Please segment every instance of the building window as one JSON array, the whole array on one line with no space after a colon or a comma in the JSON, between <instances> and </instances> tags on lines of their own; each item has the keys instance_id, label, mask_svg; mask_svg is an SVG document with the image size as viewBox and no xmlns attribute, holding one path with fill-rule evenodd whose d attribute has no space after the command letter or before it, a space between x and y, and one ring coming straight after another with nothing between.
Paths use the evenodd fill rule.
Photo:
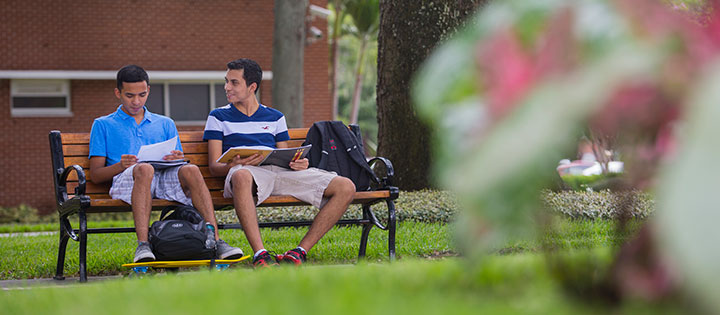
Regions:
<instances>
[{"instance_id":1,"label":"building window","mask_svg":"<svg viewBox=\"0 0 720 315\"><path fill-rule=\"evenodd\" d=\"M70 105L70 87L69 80L46 80L24 79L13 79L11 82L11 116L16 117L28 117L71 116Z\"/></svg>"},{"instance_id":2,"label":"building window","mask_svg":"<svg viewBox=\"0 0 720 315\"><path fill-rule=\"evenodd\" d=\"M163 82L153 81L151 84L150 93L146 105L149 111L171 117L175 121L177 125L204 125L209 113L212 109L226 105L228 102L225 95L224 88L224 82L189 82L175 81ZM259 100L259 94L256 95Z\"/></svg>"}]
</instances>

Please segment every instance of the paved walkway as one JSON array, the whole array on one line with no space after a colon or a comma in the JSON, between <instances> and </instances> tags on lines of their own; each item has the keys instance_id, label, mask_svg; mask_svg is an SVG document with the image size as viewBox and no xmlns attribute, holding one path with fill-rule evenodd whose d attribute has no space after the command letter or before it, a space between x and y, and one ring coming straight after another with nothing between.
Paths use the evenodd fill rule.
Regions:
<instances>
[{"instance_id":1,"label":"paved walkway","mask_svg":"<svg viewBox=\"0 0 720 315\"><path fill-rule=\"evenodd\" d=\"M55 231L47 231L45 232L31 232L11 233L0 233L0 238L3 237L23 236L24 237L32 236L49 235L57 234L59 232Z\"/></svg>"}]
</instances>

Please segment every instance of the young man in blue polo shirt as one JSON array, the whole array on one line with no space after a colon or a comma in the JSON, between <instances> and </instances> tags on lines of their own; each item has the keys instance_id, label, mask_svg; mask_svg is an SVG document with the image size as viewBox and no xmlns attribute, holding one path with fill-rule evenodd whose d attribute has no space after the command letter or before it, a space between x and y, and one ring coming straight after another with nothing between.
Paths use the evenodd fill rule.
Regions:
<instances>
[{"instance_id":1,"label":"young man in blue polo shirt","mask_svg":"<svg viewBox=\"0 0 720 315\"><path fill-rule=\"evenodd\" d=\"M172 119L149 112L145 106L150 90L148 76L144 69L135 65L128 65L118 70L115 94L121 104L114 113L95 119L91 130L89 155L92 183L101 183L112 180L110 194L113 199L120 199L131 204L138 243L133 262L153 261L155 257L148 242L149 221L151 210L151 200L155 198L175 201L196 207L207 222L215 226L218 258L225 259L240 258L244 253L238 248L232 247L218 238L216 221L210 193L197 166L188 164L157 170L150 164L138 162L137 154L141 146L169 140L179 134ZM179 137L174 151L163 158L166 160L175 160L184 158Z\"/></svg>"},{"instance_id":2,"label":"young man in blue polo shirt","mask_svg":"<svg viewBox=\"0 0 720 315\"><path fill-rule=\"evenodd\" d=\"M307 253L341 217L352 200L355 192L355 186L350 179L316 168L308 168L309 164L307 158L290 163L287 168L271 165L257 166L263 160L259 154L244 158L237 156L229 163L216 162L223 152L233 146L265 146L275 148L283 148L288 147L289 134L283 114L276 110L258 103L255 95L262 77L262 70L255 61L247 59L239 59L228 63L225 81L225 93L230 104L213 110L208 117L203 138L208 142L208 160L211 174L218 176L226 176L224 194L225 198L233 198L235 209L246 236L255 254L253 260L254 266L265 266L277 264L277 260L298 265L305 261ZM282 195L290 195L321 208L310 228L297 247L275 257L271 256L264 247L259 230L256 210L255 206L273 194Z\"/></svg>"}]
</instances>

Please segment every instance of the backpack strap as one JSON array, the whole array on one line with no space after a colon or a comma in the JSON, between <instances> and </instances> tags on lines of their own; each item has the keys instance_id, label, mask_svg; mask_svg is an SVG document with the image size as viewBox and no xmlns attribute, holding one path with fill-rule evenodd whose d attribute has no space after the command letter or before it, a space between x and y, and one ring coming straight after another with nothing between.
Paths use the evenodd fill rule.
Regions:
<instances>
[{"instance_id":1,"label":"backpack strap","mask_svg":"<svg viewBox=\"0 0 720 315\"><path fill-rule=\"evenodd\" d=\"M160 221L164 220L169 213L174 210L178 208L177 207L176 205L172 205L170 206L166 206L162 211L160 217L158 221Z\"/></svg>"}]
</instances>

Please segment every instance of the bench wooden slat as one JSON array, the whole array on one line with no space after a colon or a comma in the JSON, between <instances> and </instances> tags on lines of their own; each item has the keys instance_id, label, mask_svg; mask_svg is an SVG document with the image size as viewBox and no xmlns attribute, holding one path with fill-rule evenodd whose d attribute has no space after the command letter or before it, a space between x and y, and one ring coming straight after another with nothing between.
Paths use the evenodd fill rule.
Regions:
<instances>
[{"instance_id":1,"label":"bench wooden slat","mask_svg":"<svg viewBox=\"0 0 720 315\"><path fill-rule=\"evenodd\" d=\"M209 177L215 177L210 174L209 167L207 166L199 166L200 171L204 178ZM77 180L77 173L73 172L71 172L68 177L68 182L76 182ZM89 183L91 181L92 175L88 168L84 168L84 170L86 175L86 179Z\"/></svg>"},{"instance_id":2,"label":"bench wooden slat","mask_svg":"<svg viewBox=\"0 0 720 315\"><path fill-rule=\"evenodd\" d=\"M61 133L62 143L65 144L83 144L87 145L89 143L90 135L89 133ZM204 131L183 131L179 133L181 142L203 142L203 139L202 139ZM305 139L309 128L294 128L288 130L289 135L291 139Z\"/></svg>"},{"instance_id":3,"label":"bench wooden slat","mask_svg":"<svg viewBox=\"0 0 720 315\"><path fill-rule=\"evenodd\" d=\"M87 212L94 213L107 212L109 208L122 208L128 212L128 204L120 200L115 199L111 199L105 194L106 198L95 198L91 195L91 209ZM365 191L361 192L356 192L352 204L364 204L381 200L389 197L389 191ZM288 205L306 205L308 204L290 196L270 196L258 207L268 207ZM232 198L224 198L221 194L212 196L213 204L217 207L222 207L233 204ZM171 201L157 199L153 199L152 204L154 209L160 208L165 206L179 204Z\"/></svg>"},{"instance_id":4,"label":"bench wooden slat","mask_svg":"<svg viewBox=\"0 0 720 315\"><path fill-rule=\"evenodd\" d=\"M90 166L88 156L74 156L72 157L65 157L64 160L65 165L78 165L85 169L89 169ZM207 153L202 154L198 153L199 154L185 154L185 159L189 161L189 162L198 166L208 166L207 159Z\"/></svg>"},{"instance_id":5,"label":"bench wooden slat","mask_svg":"<svg viewBox=\"0 0 720 315\"><path fill-rule=\"evenodd\" d=\"M307 135L309 128L294 128L288 130L290 139L305 139Z\"/></svg>"},{"instance_id":6,"label":"bench wooden slat","mask_svg":"<svg viewBox=\"0 0 720 315\"><path fill-rule=\"evenodd\" d=\"M101 192L99 193L86 193L86 195L90 197L92 200L107 199L112 199L108 193L109 192ZM216 198L222 198L223 196L223 190L210 190L211 197ZM72 194L68 196L73 196L74 190L70 190L69 193Z\"/></svg>"},{"instance_id":7,"label":"bench wooden slat","mask_svg":"<svg viewBox=\"0 0 720 315\"><path fill-rule=\"evenodd\" d=\"M112 183L109 181L101 184L95 184L91 182L86 183L86 194L108 192ZM209 189L213 190L222 189L224 188L224 178L218 177L205 177L205 181ZM68 191L73 191L78 186L77 182L67 182Z\"/></svg>"},{"instance_id":8,"label":"bench wooden slat","mask_svg":"<svg viewBox=\"0 0 720 315\"><path fill-rule=\"evenodd\" d=\"M63 151L65 157L76 157L74 156L87 157L89 154L89 148L87 144L82 145L80 144L73 144L69 145L63 145ZM207 142L188 142L182 144L184 153L189 154L193 153L196 154L207 154ZM302 140L300 143L302 144Z\"/></svg>"}]
</instances>

